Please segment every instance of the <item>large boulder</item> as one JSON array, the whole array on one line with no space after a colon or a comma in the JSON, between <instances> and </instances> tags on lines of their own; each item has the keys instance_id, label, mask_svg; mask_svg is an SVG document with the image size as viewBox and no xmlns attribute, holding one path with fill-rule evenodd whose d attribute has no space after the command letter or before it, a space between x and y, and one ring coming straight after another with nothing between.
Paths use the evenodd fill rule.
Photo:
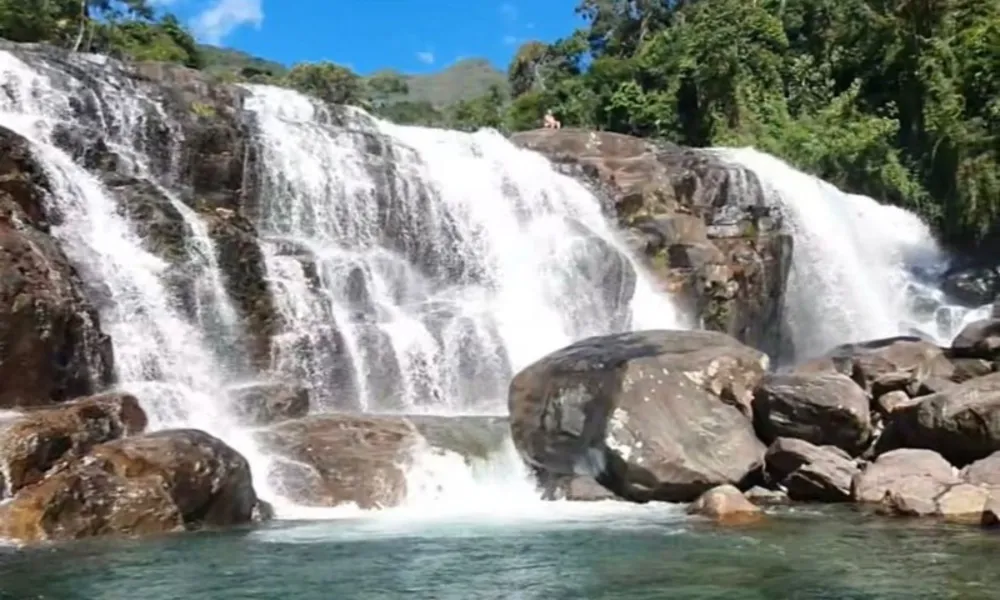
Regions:
<instances>
[{"instance_id":1,"label":"large boulder","mask_svg":"<svg viewBox=\"0 0 1000 600\"><path fill-rule=\"evenodd\" d=\"M978 359L993 361L1000 359L1000 320L991 318L973 322L966 325L954 339L951 345L951 353L955 358Z\"/></svg>"},{"instance_id":2,"label":"large boulder","mask_svg":"<svg viewBox=\"0 0 1000 600\"><path fill-rule=\"evenodd\" d=\"M621 134L565 128L519 132L510 137L513 143L546 155L557 169L581 181L603 200L607 211L625 228L632 245L664 290L671 293L709 329L725 332L774 356L785 342L781 308L785 286L791 263L792 238L780 231L780 215L771 208L754 173L727 163L716 153L661 144Z\"/></svg>"},{"instance_id":3,"label":"large boulder","mask_svg":"<svg viewBox=\"0 0 1000 600\"><path fill-rule=\"evenodd\" d=\"M99 444L142 432L147 424L146 415L132 395L118 393L100 395L76 400L52 407L26 411L0 424L0 498L9 497L25 487L41 480L58 461L81 456Z\"/></svg>"},{"instance_id":4,"label":"large boulder","mask_svg":"<svg viewBox=\"0 0 1000 600\"><path fill-rule=\"evenodd\" d=\"M167 430L150 434L124 438L96 446L87 455L61 464L49 477L34 485L22 489L7 503L0 506L0 536L27 542L70 539L106 535L140 535L204 527L236 525L251 522L261 510L261 503L255 495L248 463L244 457L218 439L198 430Z\"/></svg>"},{"instance_id":5,"label":"large boulder","mask_svg":"<svg viewBox=\"0 0 1000 600\"><path fill-rule=\"evenodd\" d=\"M985 458L976 461L966 466L961 473L963 479L968 482L977 486L987 488L997 493L1000 493L1000 451L991 454Z\"/></svg>"},{"instance_id":6,"label":"large boulder","mask_svg":"<svg viewBox=\"0 0 1000 600\"><path fill-rule=\"evenodd\" d=\"M894 514L926 516L938 513L937 499L954 486L962 483L956 470L940 455L930 450L912 449L900 449L883 454L863 471L854 476L852 483L852 497L859 503L879 505L880 509Z\"/></svg>"},{"instance_id":7,"label":"large boulder","mask_svg":"<svg viewBox=\"0 0 1000 600\"><path fill-rule=\"evenodd\" d=\"M804 501L835 502L849 501L851 495L851 482L859 470L856 464L844 451L832 446L817 446L801 439L789 438L778 438L769 447L765 455L765 473L770 482L785 488L791 500Z\"/></svg>"},{"instance_id":8,"label":"large boulder","mask_svg":"<svg viewBox=\"0 0 1000 600\"><path fill-rule=\"evenodd\" d=\"M548 355L516 374L510 386L509 403L513 441L526 461L537 469L558 475L589 474L618 495L633 500L691 501L715 485L741 482L759 462L765 448L755 436L746 411L752 388L767 369L767 357L723 334L705 331L643 331L587 338Z\"/></svg>"},{"instance_id":9,"label":"large boulder","mask_svg":"<svg viewBox=\"0 0 1000 600\"><path fill-rule=\"evenodd\" d=\"M507 430L506 420L498 417L454 417L342 414L323 414L280 423L258 433L256 438L274 458L268 481L285 496L301 504L313 506L333 506L352 503L362 508L384 508L398 505L408 496L406 472L422 449L438 454L448 451L461 456L468 462L483 460L501 449Z\"/></svg>"},{"instance_id":10,"label":"large boulder","mask_svg":"<svg viewBox=\"0 0 1000 600\"><path fill-rule=\"evenodd\" d=\"M894 445L935 450L954 464L961 466L985 457L1000 449L1000 372L969 380L945 391L927 396L915 404L904 406L892 412L887 419L885 438L891 439Z\"/></svg>"},{"instance_id":11,"label":"large boulder","mask_svg":"<svg viewBox=\"0 0 1000 600\"><path fill-rule=\"evenodd\" d=\"M835 373L803 374L788 373L766 375L755 390L753 407L757 432L766 443L780 437L792 437L802 439L817 445L833 445L853 454L858 454L867 446L873 432L869 409L869 401L865 391L847 376Z\"/></svg>"},{"instance_id":12,"label":"large boulder","mask_svg":"<svg viewBox=\"0 0 1000 600\"><path fill-rule=\"evenodd\" d=\"M43 171L33 159L28 141L9 130L0 127L0 286L0 408L41 405L90 394L110 383L113 370L113 358L109 338L101 332L98 313L86 298L84 284L57 243L48 233L47 213L42 203L49 190Z\"/></svg>"}]
</instances>

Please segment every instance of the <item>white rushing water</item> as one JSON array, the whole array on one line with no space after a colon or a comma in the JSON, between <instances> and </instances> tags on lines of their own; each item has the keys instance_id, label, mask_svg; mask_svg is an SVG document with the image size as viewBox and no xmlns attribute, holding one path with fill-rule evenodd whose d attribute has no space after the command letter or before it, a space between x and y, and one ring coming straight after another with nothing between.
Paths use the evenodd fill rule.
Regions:
<instances>
[{"instance_id":1,"label":"white rushing water","mask_svg":"<svg viewBox=\"0 0 1000 600\"><path fill-rule=\"evenodd\" d=\"M781 160L750 148L717 150L724 159L755 172L771 202L781 210L787 230L794 236L793 260L784 305L785 317L791 329L796 356L801 359L820 355L839 344L900 335L919 335L947 345L966 322L985 317L985 308L974 310L948 304L933 282L948 261L926 225L917 216L898 207L880 204L869 197L846 193L827 182L797 170Z\"/></svg>"},{"instance_id":2,"label":"white rushing water","mask_svg":"<svg viewBox=\"0 0 1000 600\"><path fill-rule=\"evenodd\" d=\"M286 327L278 343L277 364L309 382L326 407L415 412L505 412L507 384L512 373L545 354L582 337L633 327L675 327L679 322L668 299L656 294L642 272L633 286L630 273L638 271L602 215L598 201L576 181L556 173L542 156L517 148L494 131L465 133L389 124L352 109L335 115L295 91L251 84L252 99L245 106L258 115L264 180L258 227L267 244L265 250Z\"/></svg>"},{"instance_id":3,"label":"white rushing water","mask_svg":"<svg viewBox=\"0 0 1000 600\"><path fill-rule=\"evenodd\" d=\"M337 115L297 92L268 86L248 85L253 97L244 104L259 120L259 161L264 173L258 219L269 275L285 328L277 337L275 367L310 383L315 403L325 410L339 409L440 414L505 414L509 377L534 359L583 337L630 328L678 327L679 319L668 299L656 293L609 226L596 199L576 181L556 173L542 156L517 148L494 131L465 133L389 124L350 108ZM490 513L540 503L535 484L509 442L488 464L470 464L461 456L427 447L417 450L408 473L407 513L454 514L474 508ZM313 510L285 514L316 516Z\"/></svg>"},{"instance_id":4,"label":"white rushing water","mask_svg":"<svg viewBox=\"0 0 1000 600\"><path fill-rule=\"evenodd\" d=\"M236 425L226 409L225 372L209 341L211 337L228 338L231 332L209 329L209 322L193 322L185 317L166 287L169 264L146 250L132 223L122 215L118 199L101 183L52 142L58 126L75 122L70 93L84 97L93 93L80 82L69 78L62 83L70 88L58 88L48 76L6 52L0 52L0 123L28 139L52 186L49 209L59 216L52 231L68 255L90 281L99 283L106 296L101 307L102 328L113 340L117 386L138 396L150 419L150 428L191 427L202 429L226 440L256 464L266 464L245 430ZM101 81L101 120L124 170L135 176L150 177L141 147L146 116L158 106L127 81L109 76ZM205 291L199 313L216 315L210 322L232 328L235 318L218 274L214 246L195 213L160 188L167 201L180 213L189 229L187 238L193 261L203 261L194 285Z\"/></svg>"},{"instance_id":5,"label":"white rushing water","mask_svg":"<svg viewBox=\"0 0 1000 600\"><path fill-rule=\"evenodd\" d=\"M336 116L295 92L252 85L248 107L258 116L257 168L263 176L257 215L270 285L284 326L274 342L273 371L296 377L310 387L313 413L346 410L481 414L504 414L507 382L514 371L550 351L585 336L636 327L670 327L679 324L670 300L656 294L603 217L597 200L575 181L557 174L542 157L516 148L493 131L467 134L390 125L353 110ZM25 136L53 186L47 209L57 216L52 232L87 281L99 288L102 328L113 338L117 387L135 393L150 416L150 429L195 426L226 440L249 459L259 493L287 516L318 517L318 512L295 506L268 487L271 459L258 450L249 431L230 414L227 392L249 375L230 363L240 321L224 287L214 245L200 216L180 200L174 180L182 133L153 95L98 57L70 56L71 69L34 55L30 65L10 53L0 51L0 124ZM430 446L416 449L407 477L409 510L433 515L469 506L510 510L520 502L539 503L534 483L509 441L491 459L474 461ZM184 223L184 266L194 279L195 307L186 307L174 290L177 266L153 252L123 193L80 165L56 143L62 131L81 127L81 106L117 159L117 173L141 181ZM165 128L171 148L157 150L149 132Z\"/></svg>"}]
</instances>

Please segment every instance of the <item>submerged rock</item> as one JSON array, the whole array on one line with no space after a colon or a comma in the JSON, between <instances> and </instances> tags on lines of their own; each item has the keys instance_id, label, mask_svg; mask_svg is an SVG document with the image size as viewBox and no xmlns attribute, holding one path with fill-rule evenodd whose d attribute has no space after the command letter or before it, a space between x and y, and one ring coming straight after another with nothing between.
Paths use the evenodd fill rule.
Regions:
<instances>
[{"instance_id":1,"label":"submerged rock","mask_svg":"<svg viewBox=\"0 0 1000 600\"><path fill-rule=\"evenodd\" d=\"M416 452L424 448L433 453L453 452L469 462L482 459L499 450L506 436L506 419L496 417L454 417L346 414L323 414L281 423L259 433L258 439L266 450L275 456L275 464L269 476L271 484L295 502L312 506L333 506L350 503L366 509L392 507L403 501L407 494L407 469L413 462Z\"/></svg>"},{"instance_id":2,"label":"submerged rock","mask_svg":"<svg viewBox=\"0 0 1000 600\"><path fill-rule=\"evenodd\" d=\"M198 430L167 430L154 433L121 439L96 446L86 455L60 464L53 473L38 483L21 489L8 503L0 506L0 536L26 542L75 539L108 535L144 535L203 527L236 525L251 522L255 516L264 514L254 491L248 463L241 455L218 439Z\"/></svg>"},{"instance_id":3,"label":"submerged rock","mask_svg":"<svg viewBox=\"0 0 1000 600\"><path fill-rule=\"evenodd\" d=\"M707 517L720 524L727 525L740 525L758 522L763 519L763 512L761 508L751 502L733 485L722 485L713 488L700 496L687 509L688 513Z\"/></svg>"},{"instance_id":4,"label":"submerged rock","mask_svg":"<svg viewBox=\"0 0 1000 600\"><path fill-rule=\"evenodd\" d=\"M622 497L633 500L690 501L716 485L739 482L759 463L765 448L755 436L747 412L752 388L763 374L768 358L723 334L703 331L646 331L589 338L552 353L518 373L511 383L509 401L513 442L531 466L554 475L592 474L600 483Z\"/></svg>"}]
</instances>

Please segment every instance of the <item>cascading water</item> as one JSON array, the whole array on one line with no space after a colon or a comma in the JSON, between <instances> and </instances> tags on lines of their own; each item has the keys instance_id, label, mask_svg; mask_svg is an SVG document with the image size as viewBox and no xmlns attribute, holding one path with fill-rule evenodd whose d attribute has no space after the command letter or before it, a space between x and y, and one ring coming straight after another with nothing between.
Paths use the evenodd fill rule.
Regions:
<instances>
[{"instance_id":1,"label":"cascading water","mask_svg":"<svg viewBox=\"0 0 1000 600\"><path fill-rule=\"evenodd\" d=\"M353 109L336 116L297 92L265 86L248 86L254 96L245 106L258 115L264 183L258 228L266 242L267 260L287 327L278 346L277 363L309 380L327 406L377 411L502 412L511 372L546 353L579 338L629 327L672 327L678 321L668 300L658 297L613 236L596 200L578 183L554 172L542 156L516 148L495 132L463 133L388 124Z\"/></svg>"},{"instance_id":2,"label":"cascading water","mask_svg":"<svg viewBox=\"0 0 1000 600\"><path fill-rule=\"evenodd\" d=\"M915 333L943 344L948 344L966 322L986 316L985 309L972 310L948 304L933 281L947 261L927 226L915 215L897 207L879 204L869 197L845 193L829 183L802 172L772 156L749 148L717 150L724 159L756 173L771 201L783 211L785 223L794 239L793 263L785 297L785 314L792 333L795 352L799 359L820 355L838 344Z\"/></svg>"},{"instance_id":3,"label":"cascading water","mask_svg":"<svg viewBox=\"0 0 1000 600\"><path fill-rule=\"evenodd\" d=\"M612 233L596 199L574 180L556 173L540 155L519 149L492 130L470 134L386 123L349 108L338 114L293 91L250 84L251 97L244 106L257 115L259 163L264 172L257 226L263 240L267 266L286 328L277 337L275 366L310 384L315 401L325 409L448 414L505 414L507 386L512 374L538 357L582 337L631 328L677 327L678 321L670 301L658 295ZM500 496L537 496L510 443L492 465L473 477L460 457L422 453L410 471L411 502L425 503L451 496L467 507ZM472 489L481 494L476 502L467 501Z\"/></svg>"},{"instance_id":4,"label":"cascading water","mask_svg":"<svg viewBox=\"0 0 1000 600\"><path fill-rule=\"evenodd\" d=\"M218 274L214 247L197 215L168 194L167 198L187 223L190 259L202 262L194 285L203 289L204 314L209 311L217 317L200 323L187 320L170 295L166 281L170 265L146 250L132 223L121 215L120 202L107 187L53 143L60 127L72 127L76 118L70 99L90 98L102 109L98 114L103 128L124 172L137 177L150 177L141 144L147 114L158 107L124 79L101 78L99 98L79 81L54 71L49 78L44 64L29 66L11 54L0 50L0 123L28 139L52 186L48 209L56 217L52 232L92 286L100 286L102 324L114 344L116 378L121 389L135 393L147 411L151 428L197 427L225 439L255 463L266 463L243 430L232 421L225 405L225 372L208 339L215 337L228 338L235 319ZM223 330L208 329L209 322L222 325ZM102 60L81 56L75 60Z\"/></svg>"},{"instance_id":5,"label":"cascading water","mask_svg":"<svg viewBox=\"0 0 1000 600\"><path fill-rule=\"evenodd\" d=\"M390 125L348 108L340 114L287 90L251 85L247 106L258 121L253 166L263 183L247 212L256 215L270 288L283 326L273 341L272 371L294 377L311 388L313 413L346 410L377 412L503 414L507 384L513 372L539 356L583 336L635 327L672 327L678 323L670 302L656 293L616 239L595 198L573 180L555 173L542 157L516 148L493 131L467 134ZM115 349L117 387L135 393L150 416L151 428L196 427L221 437L249 458L260 495L296 512L266 487L273 460L259 451L252 435L230 411L229 390L255 376L231 349L241 324L227 293L213 242L200 215L181 201L175 173L183 129L172 121L159 99L113 61L82 55L61 56L51 63L42 52L23 59L0 51L0 123L25 137L49 178L52 231L87 283ZM452 497L455 506L506 496L538 501L533 483L508 440L487 459L474 460L430 447L416 453L407 479L413 506L424 506ZM183 224L181 255L164 256L129 195L138 187ZM88 157L68 155L65 135L100 139L114 165L84 168ZM193 307L178 295L178 269L194 291ZM169 149L156 148L150 134L169 139Z\"/></svg>"}]
</instances>

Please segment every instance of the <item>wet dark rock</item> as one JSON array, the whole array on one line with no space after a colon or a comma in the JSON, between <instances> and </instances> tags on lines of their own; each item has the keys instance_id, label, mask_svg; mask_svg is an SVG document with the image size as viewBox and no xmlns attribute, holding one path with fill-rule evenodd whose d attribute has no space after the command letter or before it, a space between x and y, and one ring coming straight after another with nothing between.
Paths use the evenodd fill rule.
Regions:
<instances>
[{"instance_id":1,"label":"wet dark rock","mask_svg":"<svg viewBox=\"0 0 1000 600\"><path fill-rule=\"evenodd\" d=\"M219 267L222 272L224 286L240 317L242 331L245 337L243 346L248 350L251 366L259 370L269 367L272 351L272 340L282 326L267 279L264 259L257 237L256 230L246 217L229 210L221 208L201 215L207 225L209 235L215 243Z\"/></svg>"},{"instance_id":2,"label":"wet dark rock","mask_svg":"<svg viewBox=\"0 0 1000 600\"><path fill-rule=\"evenodd\" d=\"M864 391L847 376L835 373L805 374L788 373L766 375L754 392L754 418L758 435L767 443L779 437L794 437L819 445L833 445L853 454L858 454L866 447L873 433L869 410L869 400Z\"/></svg>"},{"instance_id":3,"label":"wet dark rock","mask_svg":"<svg viewBox=\"0 0 1000 600\"><path fill-rule=\"evenodd\" d=\"M852 479L858 472L858 467L848 454L838 448L831 446L816 446L804 440L792 438L778 438L769 447L764 457L765 473L770 481L783 487L791 499L799 501L843 502L850 500Z\"/></svg>"},{"instance_id":4,"label":"wet dark rock","mask_svg":"<svg viewBox=\"0 0 1000 600\"><path fill-rule=\"evenodd\" d=\"M233 412L242 422L251 425L262 425L304 417L309 411L309 391L304 386L279 382L264 382L229 389L230 402Z\"/></svg>"},{"instance_id":5,"label":"wet dark rock","mask_svg":"<svg viewBox=\"0 0 1000 600\"><path fill-rule=\"evenodd\" d=\"M109 338L101 331L99 314L86 297L86 287L56 241L46 233L48 223L43 201L49 189L41 168L33 161L27 141L11 131L0 128L0 248L0 408L41 405L90 394L110 383L113 371L113 355Z\"/></svg>"},{"instance_id":6,"label":"wet dark rock","mask_svg":"<svg viewBox=\"0 0 1000 600\"><path fill-rule=\"evenodd\" d=\"M715 485L740 482L757 466L765 449L754 435L748 414L750 391L763 374L767 364L766 356L721 333L700 331L645 331L588 338L552 353L517 374L510 386L509 404L513 442L531 466L554 475L591 474L597 481L623 498L634 500L691 501Z\"/></svg>"}]
</instances>

